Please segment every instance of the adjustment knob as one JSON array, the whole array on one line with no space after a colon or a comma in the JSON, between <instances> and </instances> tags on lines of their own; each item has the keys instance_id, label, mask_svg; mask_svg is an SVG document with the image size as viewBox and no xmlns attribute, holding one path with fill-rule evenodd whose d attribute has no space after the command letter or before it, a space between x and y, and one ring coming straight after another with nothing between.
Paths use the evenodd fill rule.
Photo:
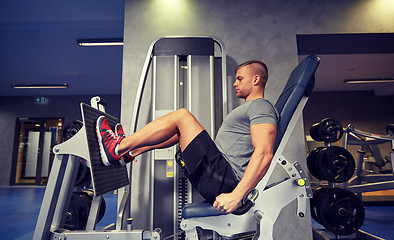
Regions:
<instances>
[{"instance_id":1,"label":"adjustment knob","mask_svg":"<svg viewBox=\"0 0 394 240\"><path fill-rule=\"evenodd\" d=\"M304 179L300 178L295 181L297 185L302 187L305 186L306 182Z\"/></svg>"}]
</instances>

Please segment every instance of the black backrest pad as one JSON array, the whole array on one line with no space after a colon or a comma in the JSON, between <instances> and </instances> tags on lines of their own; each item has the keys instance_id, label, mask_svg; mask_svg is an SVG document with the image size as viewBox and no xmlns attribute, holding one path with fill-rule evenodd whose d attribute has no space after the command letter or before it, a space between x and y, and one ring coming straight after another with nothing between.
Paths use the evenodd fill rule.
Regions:
<instances>
[{"instance_id":1,"label":"black backrest pad","mask_svg":"<svg viewBox=\"0 0 394 240\"><path fill-rule=\"evenodd\" d=\"M290 120L294 113L303 96L309 96L314 86L315 79L314 76L316 70L319 64L320 59L315 56L309 56L303 60L292 72L285 87L275 105L280 115L280 119L277 128L277 134L274 145L274 153L275 153L281 141L286 130Z\"/></svg>"},{"instance_id":2,"label":"black backrest pad","mask_svg":"<svg viewBox=\"0 0 394 240\"><path fill-rule=\"evenodd\" d=\"M81 103L81 108L87 136L89 152L91 163L91 168L92 178L95 195L98 196L115 190L129 184L129 181L126 167L122 166L118 163L113 164L109 166L105 166L102 162L100 155L99 145L95 130L96 126L96 122L99 116L105 115L112 130L118 122L116 118L108 114L102 112L84 103Z\"/></svg>"}]
</instances>

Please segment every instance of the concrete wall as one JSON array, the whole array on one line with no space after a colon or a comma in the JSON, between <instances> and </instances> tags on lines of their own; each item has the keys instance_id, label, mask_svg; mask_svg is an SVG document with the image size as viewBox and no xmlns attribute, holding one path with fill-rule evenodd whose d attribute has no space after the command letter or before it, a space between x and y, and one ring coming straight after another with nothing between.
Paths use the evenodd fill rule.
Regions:
<instances>
[{"instance_id":1,"label":"concrete wall","mask_svg":"<svg viewBox=\"0 0 394 240\"><path fill-rule=\"evenodd\" d=\"M350 33L389 32L394 31L392 23L392 6L388 8L389 1L347 0L320 1L308 0L291 1L283 0L264 0L260 1L244 0L201 0L197 1L185 0L162 1L158 0L126 0L125 13L125 21L122 96L122 121L126 127L126 131L130 131L130 118L133 107L133 102L146 53L151 42L160 37L173 35L206 36L214 36L222 40L228 49L228 66L229 84L233 81L233 67L246 60L257 58L266 61L270 71L270 77L266 92L266 98L275 102L287 79L290 72L297 64L296 34ZM294 203L291 207L284 209L275 227L275 235L277 239L312 239L308 231L309 218L304 222L300 222L289 216L294 214ZM300 121L285 153L286 156L297 156L297 161L305 158L302 120ZM140 196L140 204L147 193L143 187L135 186L133 194ZM136 225L147 225L139 217L146 215L141 209L145 209L143 205L139 205L139 209L133 217L140 219ZM140 170L147 167L143 162L135 164L133 170L137 175ZM235 102L230 106L236 106L240 102Z\"/></svg>"},{"instance_id":2,"label":"concrete wall","mask_svg":"<svg viewBox=\"0 0 394 240\"><path fill-rule=\"evenodd\" d=\"M0 186L9 186L12 161L12 156L14 149L14 143L16 119L20 117L29 118L65 118L64 126L68 126L75 120L82 120L80 109L80 102L84 102L90 105L90 100L92 96L49 96L44 104L34 102L34 97L30 96L17 96L19 97L2 96L0 99L0 132L2 136L0 140L0 172L2 173L0 176ZM107 112L112 115L120 118L120 95L101 95L102 98L108 101Z\"/></svg>"}]
</instances>

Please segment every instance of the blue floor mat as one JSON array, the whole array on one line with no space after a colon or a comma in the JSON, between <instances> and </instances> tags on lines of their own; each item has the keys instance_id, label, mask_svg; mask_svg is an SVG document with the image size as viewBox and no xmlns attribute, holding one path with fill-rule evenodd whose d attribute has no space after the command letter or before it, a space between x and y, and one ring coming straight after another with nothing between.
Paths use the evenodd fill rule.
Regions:
<instances>
[{"instance_id":1,"label":"blue floor mat","mask_svg":"<svg viewBox=\"0 0 394 240\"><path fill-rule=\"evenodd\" d=\"M0 233L1 239L12 240L28 240L32 239L45 188L37 188L19 187L17 188L0 188ZM370 233L386 239L394 239L394 206L383 206L375 207L367 206L365 212L366 218L361 229ZM117 194L105 194L104 198L106 202L106 211L104 217L97 225L96 229L101 229L116 221L117 201ZM322 228L317 223L313 222L312 225L316 228Z\"/></svg>"},{"instance_id":2,"label":"blue floor mat","mask_svg":"<svg viewBox=\"0 0 394 240\"><path fill-rule=\"evenodd\" d=\"M44 196L45 188L21 188L0 188L0 239L13 240L31 240L34 234L36 223L40 209L43 196ZM106 211L101 221L97 224L96 229L101 229L116 221L117 195L113 194L105 194L104 198L106 202Z\"/></svg>"}]
</instances>

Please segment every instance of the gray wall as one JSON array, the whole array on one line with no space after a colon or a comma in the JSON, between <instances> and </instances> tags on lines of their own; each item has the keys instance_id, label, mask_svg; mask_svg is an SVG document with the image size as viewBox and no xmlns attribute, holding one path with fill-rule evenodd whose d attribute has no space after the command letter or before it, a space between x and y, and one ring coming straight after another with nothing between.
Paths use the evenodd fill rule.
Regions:
<instances>
[{"instance_id":1,"label":"gray wall","mask_svg":"<svg viewBox=\"0 0 394 240\"><path fill-rule=\"evenodd\" d=\"M12 156L14 148L14 143L16 119L20 117L31 118L57 118L63 117L65 121L63 126L67 126L75 120L82 120L79 103L84 102L90 105L90 100L92 96L49 96L44 104L34 102L34 97L30 96L20 96L16 97L4 96L0 96L0 132L2 136L0 139L0 172L2 173L0 176L0 186L9 186L12 161ZM120 95L101 95L102 98L108 101L107 112L112 115L120 118Z\"/></svg>"},{"instance_id":2,"label":"gray wall","mask_svg":"<svg viewBox=\"0 0 394 240\"><path fill-rule=\"evenodd\" d=\"M159 37L172 35L207 36L215 36L223 41L228 50L229 71L229 82L232 82L232 67L246 60L257 58L265 60L270 70L270 77L265 97L274 102L284 85L290 72L297 64L296 34L394 32L394 27L389 9L383 1L353 0L344 1L340 0L325 1L301 0L297 1L279 0L256 1L248 0L221 0L213 1L209 0L189 1L126 0L125 15L125 22L122 94L122 121L126 127L126 131L130 131L130 118L133 106L126 103L134 101L138 81L146 54L150 43ZM293 218L294 204L288 208L284 209L275 227L275 235L277 239L311 239L310 231L310 219L300 222ZM302 120L300 120L284 156L296 156L297 160L305 158ZM139 208L132 217L138 218L137 228L148 224L140 221L147 214L144 210L143 200L147 195L144 187L134 186L132 194L138 196L136 204ZM138 172L147 167L141 161L133 166L133 171L138 177ZM147 175L143 181L148 181Z\"/></svg>"}]
</instances>

